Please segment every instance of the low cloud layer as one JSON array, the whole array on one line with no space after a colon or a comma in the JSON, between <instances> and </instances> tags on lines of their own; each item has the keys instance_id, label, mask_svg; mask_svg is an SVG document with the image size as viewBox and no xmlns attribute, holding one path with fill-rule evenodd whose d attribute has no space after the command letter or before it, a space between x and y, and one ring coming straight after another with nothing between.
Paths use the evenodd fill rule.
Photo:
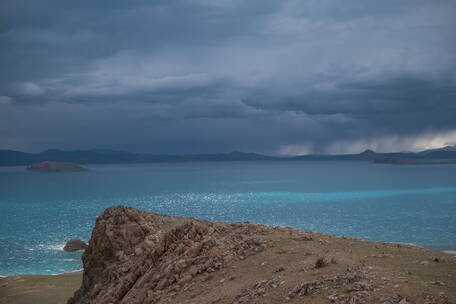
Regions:
<instances>
[{"instance_id":1,"label":"low cloud layer","mask_svg":"<svg viewBox=\"0 0 456 304\"><path fill-rule=\"evenodd\" d=\"M208 0L119 1L44 1L4 0L0 5L0 148L34 151L50 148L74 149L107 148L156 153L202 153L241 150L275 154L335 153L358 152L368 147L383 151L416 150L456 143L456 5L454 1L336 1Z\"/></svg>"}]
</instances>

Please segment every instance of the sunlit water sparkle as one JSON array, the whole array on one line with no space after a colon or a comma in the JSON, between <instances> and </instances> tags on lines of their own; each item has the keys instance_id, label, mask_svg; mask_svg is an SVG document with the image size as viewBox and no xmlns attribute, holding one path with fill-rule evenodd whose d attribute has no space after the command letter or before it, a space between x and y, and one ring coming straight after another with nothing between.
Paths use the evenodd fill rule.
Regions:
<instances>
[{"instance_id":1,"label":"sunlit water sparkle","mask_svg":"<svg viewBox=\"0 0 456 304\"><path fill-rule=\"evenodd\" d=\"M43 174L26 172L23 167L0 167L0 275L23 274L52 274L73 271L81 269L80 252L67 253L62 250L66 240L73 238L88 240L97 215L110 206L123 204L155 212L220 221L246 221L273 225L290 226L302 229L358 237L371 240L410 243L434 248L456 250L456 166L401 166L377 165L364 162L227 162L175 164L115 165L89 165L91 172L79 173Z\"/></svg>"}]
</instances>

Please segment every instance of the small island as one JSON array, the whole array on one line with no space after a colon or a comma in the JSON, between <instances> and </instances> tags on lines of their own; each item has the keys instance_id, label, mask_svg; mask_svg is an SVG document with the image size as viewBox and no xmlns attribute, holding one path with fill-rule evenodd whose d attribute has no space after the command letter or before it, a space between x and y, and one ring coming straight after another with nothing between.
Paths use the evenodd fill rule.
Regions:
<instances>
[{"instance_id":1,"label":"small island","mask_svg":"<svg viewBox=\"0 0 456 304\"><path fill-rule=\"evenodd\" d=\"M35 163L25 169L28 171L37 172L78 172L87 171L87 169L78 165L72 163L66 162L42 161L44 162Z\"/></svg>"}]
</instances>

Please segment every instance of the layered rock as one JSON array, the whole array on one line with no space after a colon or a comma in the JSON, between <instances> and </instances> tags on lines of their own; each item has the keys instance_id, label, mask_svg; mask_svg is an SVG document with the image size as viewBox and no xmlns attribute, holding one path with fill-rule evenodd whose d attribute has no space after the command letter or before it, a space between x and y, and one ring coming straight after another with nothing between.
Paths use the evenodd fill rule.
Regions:
<instances>
[{"instance_id":1,"label":"layered rock","mask_svg":"<svg viewBox=\"0 0 456 304\"><path fill-rule=\"evenodd\" d=\"M142 211L132 208L119 206L107 209L97 220L89 245L83 256L84 273L82 286L69 301L70 304L98 303L159 303L162 293L188 288L195 279L205 280L204 275L224 267L235 258L241 258L264 250L265 242L260 236L273 228L268 227L237 223L225 224L166 216Z\"/></svg>"}]
</instances>

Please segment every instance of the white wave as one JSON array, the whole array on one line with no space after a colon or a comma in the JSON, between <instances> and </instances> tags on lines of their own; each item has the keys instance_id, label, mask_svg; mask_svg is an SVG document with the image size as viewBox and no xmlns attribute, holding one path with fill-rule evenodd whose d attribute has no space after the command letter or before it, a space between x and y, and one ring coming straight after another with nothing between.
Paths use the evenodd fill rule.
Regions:
<instances>
[{"instance_id":1,"label":"white wave","mask_svg":"<svg viewBox=\"0 0 456 304\"><path fill-rule=\"evenodd\" d=\"M65 272L57 273L50 274L48 275L52 275L54 276L67 274L74 273L83 272L83 269L76 269L78 270L74 270Z\"/></svg>"},{"instance_id":2,"label":"white wave","mask_svg":"<svg viewBox=\"0 0 456 304\"><path fill-rule=\"evenodd\" d=\"M68 258L64 258L66 259L59 259L59 261L69 262L78 261L81 259Z\"/></svg>"},{"instance_id":3,"label":"white wave","mask_svg":"<svg viewBox=\"0 0 456 304\"><path fill-rule=\"evenodd\" d=\"M65 245L65 243L57 243L59 244L54 244L40 245L40 247L44 249L51 250L63 251L63 249Z\"/></svg>"},{"instance_id":4,"label":"white wave","mask_svg":"<svg viewBox=\"0 0 456 304\"><path fill-rule=\"evenodd\" d=\"M65 272L67 273L70 273L83 272L83 268L75 270L73 270L69 272Z\"/></svg>"},{"instance_id":5,"label":"white wave","mask_svg":"<svg viewBox=\"0 0 456 304\"><path fill-rule=\"evenodd\" d=\"M66 243L53 243L49 244L42 244L36 245L32 247L26 248L26 249L30 251L41 250L46 250L63 251L65 244Z\"/></svg>"}]
</instances>

